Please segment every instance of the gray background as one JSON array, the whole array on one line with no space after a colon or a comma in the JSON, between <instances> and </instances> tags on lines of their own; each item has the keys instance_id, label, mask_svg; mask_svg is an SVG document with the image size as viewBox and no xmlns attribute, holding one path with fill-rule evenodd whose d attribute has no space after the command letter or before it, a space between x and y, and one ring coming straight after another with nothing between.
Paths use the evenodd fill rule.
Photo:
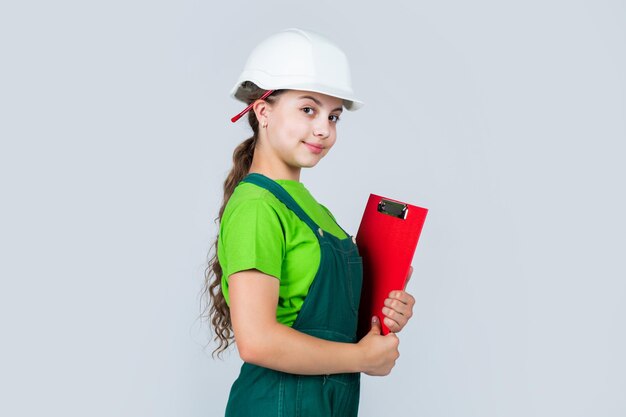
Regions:
<instances>
[{"instance_id":1,"label":"gray background","mask_svg":"<svg viewBox=\"0 0 626 417\"><path fill-rule=\"evenodd\" d=\"M431 209L413 263L415 270L408 289L417 299L414 318L400 335L401 357L389 377L363 377L360 415L473 416L626 416L624 217L624 140L626 136L626 5L624 1L505 1L473 1L364 3L360 2L236 2L229 5L195 1L5 2L0 7L0 180L2 200L0 222L1 416L219 416L241 362L235 350L222 361L210 358L207 326L198 319L203 271L218 226L214 223L234 147L250 135L244 120L232 125L229 119L244 107L227 95L257 41L279 30L293 26L325 33L346 51L352 66L355 93L366 103L358 112L344 112L335 148L314 169L304 170L301 178L317 199L330 208L345 228L355 234L369 192L404 200Z\"/></svg>"}]
</instances>

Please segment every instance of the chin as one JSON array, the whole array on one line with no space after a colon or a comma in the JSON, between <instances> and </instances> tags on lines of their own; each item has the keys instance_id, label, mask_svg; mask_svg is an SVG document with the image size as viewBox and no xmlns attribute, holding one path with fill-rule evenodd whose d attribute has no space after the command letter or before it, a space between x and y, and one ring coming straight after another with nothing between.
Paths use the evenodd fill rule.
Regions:
<instances>
[{"instance_id":1,"label":"chin","mask_svg":"<svg viewBox=\"0 0 626 417\"><path fill-rule=\"evenodd\" d=\"M313 161L303 162L298 165L303 168L310 168L316 166L319 162L321 160L315 160L317 161Z\"/></svg>"}]
</instances>

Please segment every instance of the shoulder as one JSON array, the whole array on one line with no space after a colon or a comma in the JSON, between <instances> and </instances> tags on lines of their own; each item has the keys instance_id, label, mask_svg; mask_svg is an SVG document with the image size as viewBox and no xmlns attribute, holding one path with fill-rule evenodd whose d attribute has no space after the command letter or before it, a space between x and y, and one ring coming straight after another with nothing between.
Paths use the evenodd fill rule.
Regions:
<instances>
[{"instance_id":1,"label":"shoulder","mask_svg":"<svg viewBox=\"0 0 626 417\"><path fill-rule=\"evenodd\" d=\"M222 217L222 224L227 224L235 219L239 222L247 218L247 222L263 220L280 222L284 209L282 203L268 190L251 183L240 183L235 189L225 207Z\"/></svg>"},{"instance_id":2,"label":"shoulder","mask_svg":"<svg viewBox=\"0 0 626 417\"><path fill-rule=\"evenodd\" d=\"M242 206L252 206L256 205L261 206L266 206L277 207L280 202L273 193L266 189L258 186L254 184L245 182L238 185L233 192L224 210L233 210L241 207Z\"/></svg>"}]
</instances>

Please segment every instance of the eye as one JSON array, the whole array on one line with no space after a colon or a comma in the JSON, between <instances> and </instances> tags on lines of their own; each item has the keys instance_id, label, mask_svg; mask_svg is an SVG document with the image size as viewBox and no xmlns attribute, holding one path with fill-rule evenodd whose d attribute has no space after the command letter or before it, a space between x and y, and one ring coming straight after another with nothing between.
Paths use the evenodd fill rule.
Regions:
<instances>
[{"instance_id":1,"label":"eye","mask_svg":"<svg viewBox=\"0 0 626 417\"><path fill-rule=\"evenodd\" d=\"M305 107L301 109L307 114L312 114L314 113L310 113L306 110L314 111L315 110L311 107ZM335 118L334 121L336 124L340 119L341 118L337 115L331 115L328 117L333 118L333 117ZM332 118L331 120L333 120Z\"/></svg>"}]
</instances>

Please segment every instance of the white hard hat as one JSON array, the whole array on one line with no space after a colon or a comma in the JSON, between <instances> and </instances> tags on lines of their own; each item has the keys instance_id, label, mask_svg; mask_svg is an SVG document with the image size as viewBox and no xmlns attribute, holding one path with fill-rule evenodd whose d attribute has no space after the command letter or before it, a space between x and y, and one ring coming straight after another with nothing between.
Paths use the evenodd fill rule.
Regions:
<instances>
[{"instance_id":1,"label":"white hard hat","mask_svg":"<svg viewBox=\"0 0 626 417\"><path fill-rule=\"evenodd\" d=\"M364 102L357 100L352 92L350 67L346 56L340 48L321 34L296 28L289 28L274 34L260 42L249 55L244 68L229 95L248 104L248 95L251 91L246 87L249 80L262 89L269 90L260 98L264 98L274 90L285 89L312 91L343 99L345 109L353 111L361 108ZM251 105L232 119L233 123L250 109Z\"/></svg>"}]
</instances>

